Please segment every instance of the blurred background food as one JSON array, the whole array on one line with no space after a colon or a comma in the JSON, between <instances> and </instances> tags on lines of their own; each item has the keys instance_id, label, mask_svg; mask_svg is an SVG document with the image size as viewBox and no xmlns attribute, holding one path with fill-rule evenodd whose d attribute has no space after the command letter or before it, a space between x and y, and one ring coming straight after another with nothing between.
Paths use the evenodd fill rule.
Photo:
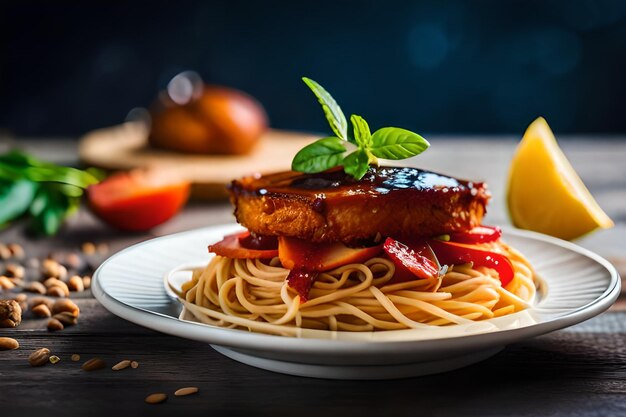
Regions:
<instances>
[{"instance_id":1,"label":"blurred background food","mask_svg":"<svg viewBox=\"0 0 626 417\"><path fill-rule=\"evenodd\" d=\"M176 75L169 83L167 89L161 92L151 107L151 130L149 136L149 143L152 147L189 153L234 155L249 154L267 128L267 117L263 108L255 99L240 91L226 87L206 85L195 72L189 71Z\"/></svg>"}]
</instances>

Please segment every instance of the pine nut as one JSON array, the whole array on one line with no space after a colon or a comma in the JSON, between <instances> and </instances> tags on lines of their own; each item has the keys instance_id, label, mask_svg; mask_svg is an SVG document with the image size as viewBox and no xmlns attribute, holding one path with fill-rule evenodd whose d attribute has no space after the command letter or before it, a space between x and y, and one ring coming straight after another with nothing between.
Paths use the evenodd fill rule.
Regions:
<instances>
[{"instance_id":1,"label":"pine nut","mask_svg":"<svg viewBox=\"0 0 626 417\"><path fill-rule=\"evenodd\" d=\"M78 354L72 354L71 357L71 361L76 362L80 361L80 355Z\"/></svg>"},{"instance_id":2,"label":"pine nut","mask_svg":"<svg viewBox=\"0 0 626 417\"><path fill-rule=\"evenodd\" d=\"M18 341L12 338L6 337L0 337L0 351L3 350L9 350L18 349L19 345Z\"/></svg>"},{"instance_id":3,"label":"pine nut","mask_svg":"<svg viewBox=\"0 0 626 417\"><path fill-rule=\"evenodd\" d=\"M64 312L60 313L54 314L53 319L55 319L62 323L65 326L69 326L76 325L78 321L77 322L77 318L73 316L70 312Z\"/></svg>"},{"instance_id":4,"label":"pine nut","mask_svg":"<svg viewBox=\"0 0 626 417\"><path fill-rule=\"evenodd\" d=\"M85 290L83 281L81 277L77 275L74 275L69 279L68 283L68 287L70 291L81 292Z\"/></svg>"},{"instance_id":5,"label":"pine nut","mask_svg":"<svg viewBox=\"0 0 626 417\"><path fill-rule=\"evenodd\" d=\"M36 293L38 293L42 295L46 293L46 287L40 282L36 281L28 283L24 288L24 291Z\"/></svg>"},{"instance_id":6,"label":"pine nut","mask_svg":"<svg viewBox=\"0 0 626 417\"><path fill-rule=\"evenodd\" d=\"M186 388L181 388L176 391L175 391L174 395L177 396L185 396L197 393L200 390L196 387L184 387Z\"/></svg>"},{"instance_id":7,"label":"pine nut","mask_svg":"<svg viewBox=\"0 0 626 417\"><path fill-rule=\"evenodd\" d=\"M51 317L51 313L50 310L46 304L40 304L35 306L31 309L34 315L38 317Z\"/></svg>"},{"instance_id":8,"label":"pine nut","mask_svg":"<svg viewBox=\"0 0 626 417\"><path fill-rule=\"evenodd\" d=\"M145 398L145 402L149 404L158 404L163 402L167 400L167 395L164 393L155 393L150 395Z\"/></svg>"},{"instance_id":9,"label":"pine nut","mask_svg":"<svg viewBox=\"0 0 626 417\"><path fill-rule=\"evenodd\" d=\"M80 309L72 300L68 299L59 299L54 302L52 309L52 313L55 314L64 312L68 312L75 317L78 317L80 313Z\"/></svg>"},{"instance_id":10,"label":"pine nut","mask_svg":"<svg viewBox=\"0 0 626 417\"><path fill-rule=\"evenodd\" d=\"M47 325L47 329L51 331L56 331L63 330L64 326L62 322L55 318L51 318L48 322Z\"/></svg>"},{"instance_id":11,"label":"pine nut","mask_svg":"<svg viewBox=\"0 0 626 417\"><path fill-rule=\"evenodd\" d=\"M46 292L46 296L47 295L54 297L64 297L66 296L65 292L62 287L56 286L52 286L54 287L50 287Z\"/></svg>"},{"instance_id":12,"label":"pine nut","mask_svg":"<svg viewBox=\"0 0 626 417\"><path fill-rule=\"evenodd\" d=\"M105 363L102 359L98 358L94 358L85 362L82 366L83 370L88 372L98 370L104 368L106 364Z\"/></svg>"},{"instance_id":13,"label":"pine nut","mask_svg":"<svg viewBox=\"0 0 626 417\"><path fill-rule=\"evenodd\" d=\"M129 367L131 363L131 361L129 360L122 360L111 368L115 371L122 370Z\"/></svg>"},{"instance_id":14,"label":"pine nut","mask_svg":"<svg viewBox=\"0 0 626 417\"><path fill-rule=\"evenodd\" d=\"M130 365L132 369L137 369L139 367L139 363L136 361L132 361Z\"/></svg>"}]
</instances>

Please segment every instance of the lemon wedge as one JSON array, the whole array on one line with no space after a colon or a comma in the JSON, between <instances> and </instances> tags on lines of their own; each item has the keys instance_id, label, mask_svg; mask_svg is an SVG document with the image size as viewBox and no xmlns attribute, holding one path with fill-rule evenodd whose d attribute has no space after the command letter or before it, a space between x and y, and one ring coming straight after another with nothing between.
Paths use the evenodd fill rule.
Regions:
<instances>
[{"instance_id":1,"label":"lemon wedge","mask_svg":"<svg viewBox=\"0 0 626 417\"><path fill-rule=\"evenodd\" d=\"M510 217L516 227L535 231L571 241L598 228L608 228L615 225L596 202L559 147L553 133L544 118L539 117L527 129L515 152L510 167L507 188L507 201Z\"/></svg>"}]
</instances>

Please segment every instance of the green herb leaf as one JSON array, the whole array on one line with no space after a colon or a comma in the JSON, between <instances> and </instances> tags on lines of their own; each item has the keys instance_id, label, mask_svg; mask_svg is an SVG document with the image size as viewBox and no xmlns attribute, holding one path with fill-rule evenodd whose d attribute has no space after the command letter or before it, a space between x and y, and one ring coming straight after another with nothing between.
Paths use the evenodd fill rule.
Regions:
<instances>
[{"instance_id":1,"label":"green herb leaf","mask_svg":"<svg viewBox=\"0 0 626 417\"><path fill-rule=\"evenodd\" d=\"M369 169L369 157L366 152L362 149L358 149L345 157L343 161L344 171L348 174L352 176L357 180L361 179Z\"/></svg>"},{"instance_id":2,"label":"green herb leaf","mask_svg":"<svg viewBox=\"0 0 626 417\"><path fill-rule=\"evenodd\" d=\"M419 135L413 132L404 129L392 127L386 127L378 130L372 135L372 143L369 149L374 156L385 159L396 160L405 159L420 154L430 146L429 142Z\"/></svg>"},{"instance_id":3,"label":"green herb leaf","mask_svg":"<svg viewBox=\"0 0 626 417\"><path fill-rule=\"evenodd\" d=\"M346 150L342 143L341 139L334 137L326 137L318 140L300 150L295 156L292 162L292 170L307 173L314 173L321 172L341 164L342 160L342 155Z\"/></svg>"},{"instance_id":4,"label":"green herb leaf","mask_svg":"<svg viewBox=\"0 0 626 417\"><path fill-rule=\"evenodd\" d=\"M68 211L72 203L73 198L67 196L58 190L55 184L46 184L40 188L30 208L30 213L32 217L31 227L39 234L51 236L57 233L68 214Z\"/></svg>"},{"instance_id":5,"label":"green herb leaf","mask_svg":"<svg viewBox=\"0 0 626 417\"><path fill-rule=\"evenodd\" d=\"M327 120L334 133L341 139L348 140L347 129L347 121L341 109L334 99L323 87L313 80L306 77L301 78L315 95L322 107Z\"/></svg>"},{"instance_id":6,"label":"green herb leaf","mask_svg":"<svg viewBox=\"0 0 626 417\"><path fill-rule=\"evenodd\" d=\"M354 131L354 135L357 145L362 148L367 147L371 144L371 134L368 123L361 116L353 114L350 119L353 126Z\"/></svg>"},{"instance_id":7,"label":"green herb leaf","mask_svg":"<svg viewBox=\"0 0 626 417\"><path fill-rule=\"evenodd\" d=\"M20 216L28 210L35 195L37 188L37 184L31 182L26 180L19 180L14 182L0 182L0 224L6 223Z\"/></svg>"}]
</instances>

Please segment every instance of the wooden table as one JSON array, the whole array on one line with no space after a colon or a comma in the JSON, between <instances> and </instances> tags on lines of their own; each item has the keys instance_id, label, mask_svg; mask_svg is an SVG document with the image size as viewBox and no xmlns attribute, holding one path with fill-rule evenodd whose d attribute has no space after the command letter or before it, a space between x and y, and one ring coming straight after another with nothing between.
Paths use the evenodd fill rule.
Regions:
<instances>
[{"instance_id":1,"label":"wooden table","mask_svg":"<svg viewBox=\"0 0 626 417\"><path fill-rule=\"evenodd\" d=\"M583 324L507 347L503 352L479 364L444 374L394 381L333 381L287 376L253 368L223 357L205 344L165 335L136 326L109 313L86 292L77 300L82 312L78 325L56 333L45 331L45 320L27 319L18 329L0 330L0 336L16 337L22 346L17 351L0 352L0 416L53 416L126 415L262 415L309 416L330 415L519 416L539 416L626 415L626 304L621 300L608 312ZM614 229L598 232L577 242L612 260L626 277L626 138L602 138L580 137L561 142L565 152L600 203L617 224ZM231 209L226 202L190 204L181 215L149 234L119 234L101 225L89 213L82 211L72 219L60 235L52 239L34 240L25 236L20 225L0 232L0 242L21 242L32 256L64 248L75 249L83 241L106 242L113 252L139 241L168 233L232 221ZM503 191L507 165L515 145L515 139L506 137L489 139L434 137L432 149L412 163L458 176L488 180L494 195L486 222L490 224L506 223ZM71 141L25 142L19 143L28 149L49 159L70 163L75 161L75 147ZM137 360L141 367L117 372L108 369L87 373L69 358L76 352L83 358L100 357L110 366L125 358ZM39 368L29 367L27 356L37 347L48 347L62 359L60 363ZM148 405L143 402L145 395L160 391L170 393L168 401L160 405ZM183 386L198 386L201 393L191 397L175 398L171 393Z\"/></svg>"}]
</instances>

